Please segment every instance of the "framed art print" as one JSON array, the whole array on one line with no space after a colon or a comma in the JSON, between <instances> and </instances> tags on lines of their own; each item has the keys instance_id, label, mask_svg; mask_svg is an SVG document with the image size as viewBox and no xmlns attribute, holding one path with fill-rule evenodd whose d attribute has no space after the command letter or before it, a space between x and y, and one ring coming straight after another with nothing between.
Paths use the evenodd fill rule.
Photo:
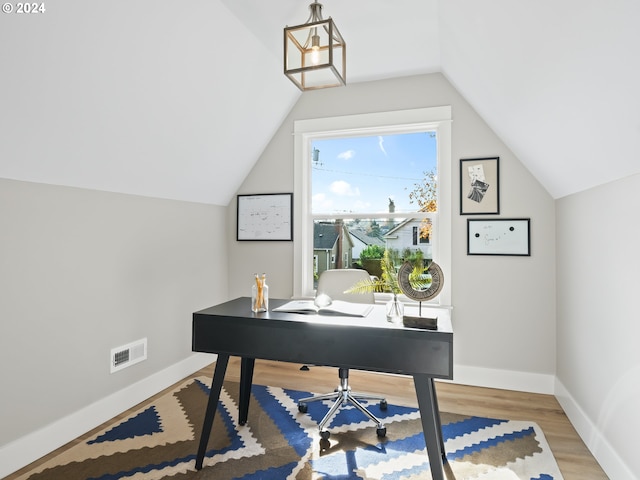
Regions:
<instances>
[{"instance_id":1,"label":"framed art print","mask_svg":"<svg viewBox=\"0 0 640 480\"><path fill-rule=\"evenodd\" d=\"M293 241L293 193L284 193L282 194L263 194L237 195L237 241Z\"/></svg>"},{"instance_id":2,"label":"framed art print","mask_svg":"<svg viewBox=\"0 0 640 480\"><path fill-rule=\"evenodd\" d=\"M530 218L513 218L511 219L468 219L467 222L467 255L500 255L523 256L530 256Z\"/></svg>"},{"instance_id":3,"label":"framed art print","mask_svg":"<svg viewBox=\"0 0 640 480\"><path fill-rule=\"evenodd\" d=\"M489 158L460 159L460 215L495 214L499 214L499 157L487 157Z\"/></svg>"}]
</instances>

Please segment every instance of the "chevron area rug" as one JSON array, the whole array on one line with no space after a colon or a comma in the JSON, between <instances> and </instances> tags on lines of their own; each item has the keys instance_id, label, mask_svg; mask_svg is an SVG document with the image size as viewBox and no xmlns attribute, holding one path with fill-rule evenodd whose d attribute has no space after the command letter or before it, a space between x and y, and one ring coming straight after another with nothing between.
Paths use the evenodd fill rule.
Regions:
<instances>
[{"instance_id":1,"label":"chevron area rug","mask_svg":"<svg viewBox=\"0 0 640 480\"><path fill-rule=\"evenodd\" d=\"M23 476L19 480L112 480L125 478L135 480L292 480L341 479L415 480L431 478L419 413L415 408L390 405L382 412L377 405L370 405L371 410L384 420L388 437L378 438L373 424L355 409L343 408L331 424L329 444L321 447L317 424L328 408L319 402L310 403L307 414L297 412L297 399L307 396L307 392L253 385L248 424L237 426L238 383L225 382L202 471L195 471L195 457L211 379L200 377L186 380L158 399L105 428L87 440L74 446ZM535 423L456 415L442 412L442 423L448 462L444 469L448 480L495 479L558 480L562 477L541 429Z\"/></svg>"}]
</instances>

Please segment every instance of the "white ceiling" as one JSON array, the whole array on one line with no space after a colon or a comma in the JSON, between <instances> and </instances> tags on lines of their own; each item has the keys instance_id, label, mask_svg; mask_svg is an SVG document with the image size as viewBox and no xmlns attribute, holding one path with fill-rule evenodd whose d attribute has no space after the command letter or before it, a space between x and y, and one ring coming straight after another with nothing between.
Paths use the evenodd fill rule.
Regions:
<instances>
[{"instance_id":1,"label":"white ceiling","mask_svg":"<svg viewBox=\"0 0 640 480\"><path fill-rule=\"evenodd\" d=\"M301 93L282 74L282 28L306 21L310 0L194 0L181 5L163 0L60 0L47 6L47 13L32 16L0 15L0 177L223 205L227 204ZM324 0L324 17L332 16L348 44L347 79L349 83L422 73L442 72L555 198L640 172L640 4L637 0L538 0L534 2L506 0ZM255 78L260 78L263 88L255 89Z\"/></svg>"}]
</instances>

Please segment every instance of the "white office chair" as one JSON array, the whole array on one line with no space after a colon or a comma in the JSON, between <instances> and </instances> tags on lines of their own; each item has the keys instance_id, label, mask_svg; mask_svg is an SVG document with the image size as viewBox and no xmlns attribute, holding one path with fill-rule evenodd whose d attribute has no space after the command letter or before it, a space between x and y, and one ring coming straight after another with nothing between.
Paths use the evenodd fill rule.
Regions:
<instances>
[{"instance_id":1,"label":"white office chair","mask_svg":"<svg viewBox=\"0 0 640 480\"><path fill-rule=\"evenodd\" d=\"M333 404L318 426L321 438L326 441L330 436L330 432L324 428L343 404L350 403L377 424L376 434L380 437L386 436L386 429L381 421L376 417L360 403L361 400L374 401L379 401L381 410L387 410L387 402L384 397L352 392L349 383L349 368L339 368L340 385L331 393L300 399L298 403L298 409L302 414L307 412L307 403L315 401L334 400ZM361 280L370 278L367 270L351 269L337 269L322 272L318 280L316 299L323 295L327 295L333 300L341 300L356 303L375 303L374 292L360 293L343 293ZM354 342L359 341L355 337Z\"/></svg>"}]
</instances>

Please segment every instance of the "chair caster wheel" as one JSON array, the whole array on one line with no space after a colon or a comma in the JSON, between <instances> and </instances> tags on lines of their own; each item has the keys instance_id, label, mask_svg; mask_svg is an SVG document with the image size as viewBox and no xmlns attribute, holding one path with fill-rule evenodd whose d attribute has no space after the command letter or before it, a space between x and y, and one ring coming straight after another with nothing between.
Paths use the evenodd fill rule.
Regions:
<instances>
[{"instance_id":1,"label":"chair caster wheel","mask_svg":"<svg viewBox=\"0 0 640 480\"><path fill-rule=\"evenodd\" d=\"M388 404L386 400L381 400L380 403L380 409L384 411L386 411L388 407Z\"/></svg>"},{"instance_id":2,"label":"chair caster wheel","mask_svg":"<svg viewBox=\"0 0 640 480\"><path fill-rule=\"evenodd\" d=\"M330 438L330 432L326 430L324 430L320 432L321 439L326 441L327 440ZM385 431L386 433L386 428Z\"/></svg>"},{"instance_id":3,"label":"chair caster wheel","mask_svg":"<svg viewBox=\"0 0 640 480\"><path fill-rule=\"evenodd\" d=\"M299 403L298 406L298 411L301 413L307 413L308 409L308 407L306 403Z\"/></svg>"},{"instance_id":4,"label":"chair caster wheel","mask_svg":"<svg viewBox=\"0 0 640 480\"><path fill-rule=\"evenodd\" d=\"M386 427L376 428L376 433L378 437L385 437L386 435Z\"/></svg>"}]
</instances>

